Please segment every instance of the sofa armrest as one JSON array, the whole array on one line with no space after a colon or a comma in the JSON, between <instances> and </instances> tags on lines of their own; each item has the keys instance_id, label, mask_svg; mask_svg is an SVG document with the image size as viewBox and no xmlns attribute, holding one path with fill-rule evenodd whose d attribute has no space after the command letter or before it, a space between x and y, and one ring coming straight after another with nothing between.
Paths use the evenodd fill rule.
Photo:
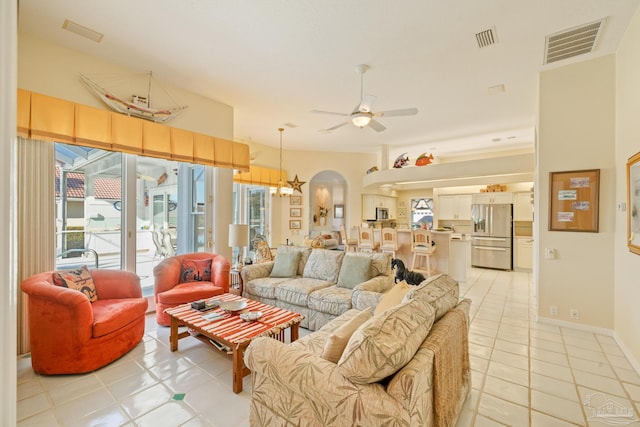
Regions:
<instances>
[{"instance_id":1,"label":"sofa armrest","mask_svg":"<svg viewBox=\"0 0 640 427\"><path fill-rule=\"evenodd\" d=\"M245 284L252 280L260 278L268 277L272 271L275 261L269 261L261 263L244 266L240 272L244 284Z\"/></svg>"},{"instance_id":2,"label":"sofa armrest","mask_svg":"<svg viewBox=\"0 0 640 427\"><path fill-rule=\"evenodd\" d=\"M57 339L60 343L67 342L66 337L70 337L76 344L88 341L92 335L93 313L92 306L86 295L75 290L54 285L51 281L51 271L32 276L22 281L20 289L28 295L29 313L29 326L32 337L36 331L52 331L48 336L53 340Z\"/></svg>"},{"instance_id":3,"label":"sofa armrest","mask_svg":"<svg viewBox=\"0 0 640 427\"><path fill-rule=\"evenodd\" d=\"M408 414L397 401L389 396L381 385L376 383L360 385L351 382L341 374L337 365L307 351L288 345L267 337L261 337L253 340L245 352L244 361L253 374L252 410L253 424L260 424L259 418L262 410L267 409L281 419L286 420L292 425L333 425L337 423L347 425L409 425Z\"/></svg>"},{"instance_id":4,"label":"sofa armrest","mask_svg":"<svg viewBox=\"0 0 640 427\"><path fill-rule=\"evenodd\" d=\"M368 308L375 309L386 291L387 292L393 285L393 278L390 276L381 275L373 278L356 286L352 293L352 307L361 310Z\"/></svg>"}]
</instances>

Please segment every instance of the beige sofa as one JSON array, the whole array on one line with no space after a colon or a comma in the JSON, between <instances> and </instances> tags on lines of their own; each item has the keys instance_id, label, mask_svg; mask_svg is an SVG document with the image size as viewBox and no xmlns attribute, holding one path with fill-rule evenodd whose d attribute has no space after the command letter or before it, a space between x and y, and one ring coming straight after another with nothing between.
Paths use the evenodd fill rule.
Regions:
<instances>
[{"instance_id":1,"label":"beige sofa","mask_svg":"<svg viewBox=\"0 0 640 427\"><path fill-rule=\"evenodd\" d=\"M258 301L296 312L306 317L299 326L312 330L317 330L331 320L353 308L360 310L370 307L375 308L382 294L391 288L393 281L389 254L375 253L347 253L333 250L288 246L280 246L276 253L276 260L244 267L241 271L243 282L243 296ZM298 254L297 268L287 274L280 274L273 278L275 264L287 257L291 260L294 254ZM366 269L366 273L354 283L354 277L359 270Z\"/></svg>"},{"instance_id":2,"label":"beige sofa","mask_svg":"<svg viewBox=\"0 0 640 427\"><path fill-rule=\"evenodd\" d=\"M470 300L458 301L458 284L449 277L442 275L428 279L403 297L402 302L366 320L350 337L336 364L321 356L334 331L343 329L360 311L351 309L318 330L288 345L267 337L254 339L245 353L245 364L251 369L253 388L249 422L253 426L355 426L397 425L402 426L454 426L471 387L468 347L468 320Z\"/></svg>"}]
</instances>

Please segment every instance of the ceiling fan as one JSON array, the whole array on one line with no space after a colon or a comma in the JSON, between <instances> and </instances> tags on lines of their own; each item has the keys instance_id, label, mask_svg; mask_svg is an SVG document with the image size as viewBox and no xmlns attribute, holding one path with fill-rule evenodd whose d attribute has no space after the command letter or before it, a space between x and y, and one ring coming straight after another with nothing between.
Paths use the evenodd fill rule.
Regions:
<instances>
[{"instance_id":1,"label":"ceiling fan","mask_svg":"<svg viewBox=\"0 0 640 427\"><path fill-rule=\"evenodd\" d=\"M372 107L377 98L372 95L364 95L363 88L363 75L370 67L364 63L356 66L355 71L360 75L361 85L361 90L360 101L351 113L342 113L318 110L312 110L313 113L343 116L349 119L344 122L326 129L320 130L323 132L329 132L351 123L358 127L363 128L367 125L378 132L384 131L386 127L373 118L384 117L391 117L415 115L419 112L417 108L409 108L394 110L375 112L372 111Z\"/></svg>"}]
</instances>

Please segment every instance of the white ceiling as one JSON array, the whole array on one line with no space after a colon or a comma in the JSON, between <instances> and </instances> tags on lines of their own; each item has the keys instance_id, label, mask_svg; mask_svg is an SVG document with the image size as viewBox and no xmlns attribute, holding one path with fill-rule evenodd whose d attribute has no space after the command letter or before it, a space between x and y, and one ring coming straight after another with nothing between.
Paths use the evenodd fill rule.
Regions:
<instances>
[{"instance_id":1,"label":"white ceiling","mask_svg":"<svg viewBox=\"0 0 640 427\"><path fill-rule=\"evenodd\" d=\"M278 146L278 127L294 124L283 136L285 149L361 152L377 152L386 143L390 153L408 151L412 157L423 151L442 157L478 152L532 147L536 120L537 73L553 66L542 66L546 35L608 17L602 35L593 53L557 63L555 67L615 52L620 39L640 0L467 0L447 1L419 0L256 0L19 0L19 29L138 71L151 71L158 79L233 106L235 111L235 140ZM378 96L373 111L418 107L417 116L379 118L388 130L379 133L349 125L327 134L318 131L342 122L342 117L312 114L313 109L350 113L360 100L360 82L354 66L365 63L372 67L364 76L364 93ZM62 29L65 18L104 34L99 44ZM479 49L474 34L495 26L498 44ZM490 95L488 88L502 83L507 91Z\"/></svg>"}]
</instances>

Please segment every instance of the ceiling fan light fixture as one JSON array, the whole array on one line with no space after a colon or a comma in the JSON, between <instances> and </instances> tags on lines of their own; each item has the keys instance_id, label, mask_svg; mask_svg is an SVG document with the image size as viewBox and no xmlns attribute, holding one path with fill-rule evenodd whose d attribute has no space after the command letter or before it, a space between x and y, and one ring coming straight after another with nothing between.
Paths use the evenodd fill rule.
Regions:
<instances>
[{"instance_id":1,"label":"ceiling fan light fixture","mask_svg":"<svg viewBox=\"0 0 640 427\"><path fill-rule=\"evenodd\" d=\"M369 124L371 120L371 116L370 114L362 113L357 113L352 116L351 120L354 125L361 128L368 125Z\"/></svg>"}]
</instances>

